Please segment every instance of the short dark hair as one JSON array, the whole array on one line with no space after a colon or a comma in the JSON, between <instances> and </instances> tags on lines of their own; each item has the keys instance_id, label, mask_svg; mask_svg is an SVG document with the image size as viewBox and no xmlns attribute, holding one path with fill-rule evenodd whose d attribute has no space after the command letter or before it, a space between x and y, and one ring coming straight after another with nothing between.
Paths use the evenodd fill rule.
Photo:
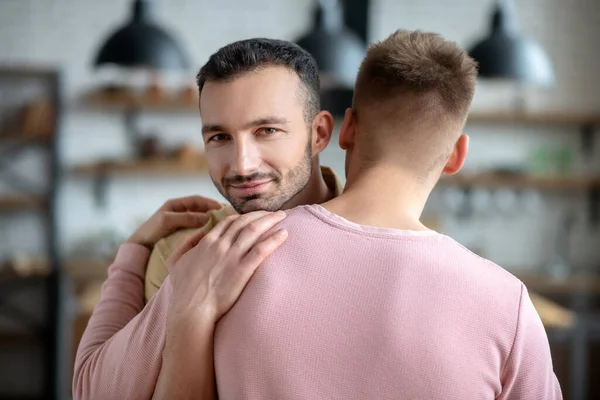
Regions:
<instances>
[{"instance_id":1,"label":"short dark hair","mask_svg":"<svg viewBox=\"0 0 600 400\"><path fill-rule=\"evenodd\" d=\"M277 66L283 66L295 72L304 86L303 94L305 103L304 116L309 123L320 110L320 81L317 63L313 56L301 47L291 42L282 40L263 38L252 38L234 42L218 49L201 68L196 78L200 93L206 81L229 81L247 73L259 70L266 67Z\"/></svg>"}]
</instances>

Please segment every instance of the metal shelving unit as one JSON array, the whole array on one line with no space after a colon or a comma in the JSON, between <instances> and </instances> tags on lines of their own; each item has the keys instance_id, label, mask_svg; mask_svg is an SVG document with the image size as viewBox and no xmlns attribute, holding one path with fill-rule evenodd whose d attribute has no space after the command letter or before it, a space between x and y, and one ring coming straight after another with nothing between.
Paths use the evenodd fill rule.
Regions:
<instances>
[{"instance_id":1,"label":"metal shelving unit","mask_svg":"<svg viewBox=\"0 0 600 400\"><path fill-rule=\"evenodd\" d=\"M4 124L0 129L0 189L0 230L11 232L11 226L2 226L2 222L18 216L35 215L43 230L42 261L21 262L0 260L0 316L11 328L0 327L0 368L7 377L0 377L0 399L34 398L47 400L67 398L68 382L69 329L66 307L66 280L60 260L57 241L56 197L60 171L59 167L58 144L62 110L61 79L59 70L13 66L0 68L1 109L5 110L15 98L17 103L20 96L12 96L20 89L27 93L30 87L37 87L42 94L26 95L25 106L31 106L17 123ZM34 160L43 161L39 175L43 176L43 183L37 182L22 169L16 166L29 151L35 151ZM23 104L16 105L23 108Z\"/></svg>"}]
</instances>

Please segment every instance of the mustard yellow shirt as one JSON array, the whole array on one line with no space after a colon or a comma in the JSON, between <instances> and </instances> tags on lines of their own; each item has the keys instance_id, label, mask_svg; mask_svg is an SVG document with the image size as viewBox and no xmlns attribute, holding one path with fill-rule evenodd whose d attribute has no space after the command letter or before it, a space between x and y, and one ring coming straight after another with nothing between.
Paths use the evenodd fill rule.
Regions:
<instances>
[{"instance_id":1,"label":"mustard yellow shirt","mask_svg":"<svg viewBox=\"0 0 600 400\"><path fill-rule=\"evenodd\" d=\"M147 265L145 279L145 299L147 303L158 290L168 275L167 264L167 260L169 256L186 237L200 230L206 233L210 232L219 222L228 216L236 214L235 209L229 205L223 204L221 208L217 210L213 210L208 213L209 219L207 223L201 228L187 229L180 230L158 241L154 247ZM333 171L329 167L322 166L321 171L324 179L327 185L334 193L334 197L340 195L343 189L343 185Z\"/></svg>"}]
</instances>

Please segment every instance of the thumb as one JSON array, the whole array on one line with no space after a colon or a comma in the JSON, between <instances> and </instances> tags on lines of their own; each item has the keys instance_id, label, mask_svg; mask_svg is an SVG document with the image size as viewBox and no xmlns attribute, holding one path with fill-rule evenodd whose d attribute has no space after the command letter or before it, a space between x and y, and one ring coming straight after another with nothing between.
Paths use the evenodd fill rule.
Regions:
<instances>
[{"instance_id":1,"label":"thumb","mask_svg":"<svg viewBox=\"0 0 600 400\"><path fill-rule=\"evenodd\" d=\"M172 252L167 261L167 265L169 272L173 265L178 262L180 258L190 250L196 246L199 242L205 235L204 231L200 230L185 238L185 240Z\"/></svg>"},{"instance_id":2,"label":"thumb","mask_svg":"<svg viewBox=\"0 0 600 400\"><path fill-rule=\"evenodd\" d=\"M201 212L184 212L166 211L165 214L165 223L164 230L171 232L179 229L186 228L195 228L204 226L209 220L209 215L205 213Z\"/></svg>"}]
</instances>

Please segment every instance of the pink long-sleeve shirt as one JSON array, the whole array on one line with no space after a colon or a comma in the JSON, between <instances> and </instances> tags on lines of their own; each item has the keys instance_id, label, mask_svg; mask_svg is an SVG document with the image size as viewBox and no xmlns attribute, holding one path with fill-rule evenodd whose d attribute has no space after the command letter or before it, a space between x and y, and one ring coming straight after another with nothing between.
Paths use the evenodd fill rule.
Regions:
<instances>
[{"instance_id":1,"label":"pink long-sleeve shirt","mask_svg":"<svg viewBox=\"0 0 600 400\"><path fill-rule=\"evenodd\" d=\"M233 308L218 324L215 334L215 365L220 399L362 399L366 398L463 399L562 399L560 388L553 371L548 342L543 326L522 283L500 267L473 254L448 237L433 232L421 233L360 226L328 212L320 206L303 206L290 211L282 224L291 232L287 242L258 270ZM99 302L78 349L73 389L75 399L150 399L160 372L167 307L172 288L169 278L144 309L143 274L148 252L141 246L123 244L110 271Z\"/></svg>"},{"instance_id":2,"label":"pink long-sleeve shirt","mask_svg":"<svg viewBox=\"0 0 600 400\"><path fill-rule=\"evenodd\" d=\"M119 249L114 262L108 269L108 277L103 285L100 301L95 308L80 342L76 355L72 390L74 400L111 400L118 399L137 400L151 400L160 371L165 340L165 327L169 302L172 291L171 281L168 277L154 297L144 306L144 279L145 267L150 254L148 249L143 246L134 244L123 244Z\"/></svg>"},{"instance_id":3,"label":"pink long-sleeve shirt","mask_svg":"<svg viewBox=\"0 0 600 400\"><path fill-rule=\"evenodd\" d=\"M495 264L474 254L449 237L431 231L415 232L358 225L330 212L318 205L296 207L279 225L289 231L289 238L257 271L234 306L220 321L215 332L215 368L219 398L223 400L285 399L290 400L337 399L344 400L377 399L462 400L469 399L554 400L563 398L553 369L550 350L545 330L524 285L514 276Z\"/></svg>"}]
</instances>

